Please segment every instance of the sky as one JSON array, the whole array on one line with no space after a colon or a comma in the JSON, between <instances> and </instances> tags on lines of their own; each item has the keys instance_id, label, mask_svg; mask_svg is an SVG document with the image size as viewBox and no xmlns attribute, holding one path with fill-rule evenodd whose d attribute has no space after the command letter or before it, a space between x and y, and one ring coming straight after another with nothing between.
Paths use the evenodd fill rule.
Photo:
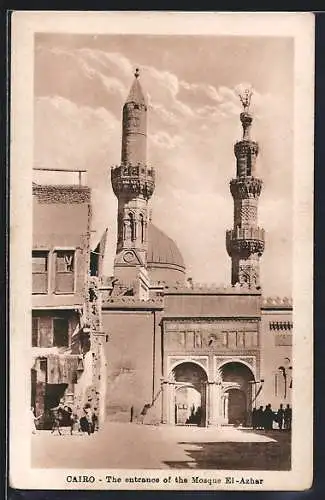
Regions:
<instances>
[{"instance_id":1,"label":"sky","mask_svg":"<svg viewBox=\"0 0 325 500\"><path fill-rule=\"evenodd\" d=\"M208 36L81 35L35 34L34 106L34 166L46 168L87 169L87 183L92 189L94 210L92 240L96 242L105 228L109 228L108 248L105 260L105 272L111 276L116 244L117 200L113 193L110 181L110 167L119 164L121 152L122 107L132 83L135 68L139 66L141 84L148 101L148 163L156 169L156 187L151 203L153 222L176 242L184 258L188 276L201 283L231 284L231 261L225 246L225 231L233 226L233 200L229 190L229 182L236 174L236 163L233 151L234 143L243 137L239 117L241 107L237 91L248 86L253 88L251 110L254 115L252 139L259 141L260 150L256 171L264 183L259 205L259 225L266 230L266 248L261 260L261 281L264 295L291 296L292 283L293 149L293 43L291 38ZM37 181L62 182L60 175L38 173ZM70 182L69 174L65 174L64 182Z\"/></svg>"}]
</instances>

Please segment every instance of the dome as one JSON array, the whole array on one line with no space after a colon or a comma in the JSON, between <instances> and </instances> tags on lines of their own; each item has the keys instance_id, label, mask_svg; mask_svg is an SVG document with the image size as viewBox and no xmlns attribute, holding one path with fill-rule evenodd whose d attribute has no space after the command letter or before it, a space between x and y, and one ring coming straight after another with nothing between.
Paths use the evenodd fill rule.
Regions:
<instances>
[{"instance_id":1,"label":"dome","mask_svg":"<svg viewBox=\"0 0 325 500\"><path fill-rule=\"evenodd\" d=\"M148 244L147 265L153 281L163 281L167 284L170 284L184 281L185 273L185 266L183 258L175 242L162 231L155 226L154 224L150 223L148 229Z\"/></svg>"}]
</instances>

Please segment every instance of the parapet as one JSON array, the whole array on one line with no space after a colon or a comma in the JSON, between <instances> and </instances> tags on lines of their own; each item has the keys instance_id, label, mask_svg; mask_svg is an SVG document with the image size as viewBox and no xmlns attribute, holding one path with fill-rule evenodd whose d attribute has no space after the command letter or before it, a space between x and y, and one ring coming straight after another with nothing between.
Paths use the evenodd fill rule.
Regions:
<instances>
[{"instance_id":1,"label":"parapet","mask_svg":"<svg viewBox=\"0 0 325 500\"><path fill-rule=\"evenodd\" d=\"M206 283L196 283L191 281L186 284L180 283L172 286L168 286L165 282L157 282L151 284L151 288L155 290L155 289L162 290L165 295L174 294L206 294L219 295L223 294L234 295L261 295L261 291L259 288L251 287L247 285L243 284L244 285L237 284L233 286L220 284L220 285L213 283L208 284Z\"/></svg>"},{"instance_id":2,"label":"parapet","mask_svg":"<svg viewBox=\"0 0 325 500\"><path fill-rule=\"evenodd\" d=\"M90 203L91 199L91 189L85 186L71 185L42 185L33 183L32 191L33 195L37 197L39 203L57 203L61 204Z\"/></svg>"},{"instance_id":3,"label":"parapet","mask_svg":"<svg viewBox=\"0 0 325 500\"><path fill-rule=\"evenodd\" d=\"M292 298L284 297L283 298L279 297L263 297L262 300L262 309L292 309L293 305L293 303Z\"/></svg>"},{"instance_id":4,"label":"parapet","mask_svg":"<svg viewBox=\"0 0 325 500\"><path fill-rule=\"evenodd\" d=\"M136 297L126 296L113 297L105 292L102 292L102 305L103 309L118 309L122 308L129 309L138 309L151 310L155 309L162 310L164 306L164 302L163 298L159 297L155 298L151 298L147 300Z\"/></svg>"}]
</instances>

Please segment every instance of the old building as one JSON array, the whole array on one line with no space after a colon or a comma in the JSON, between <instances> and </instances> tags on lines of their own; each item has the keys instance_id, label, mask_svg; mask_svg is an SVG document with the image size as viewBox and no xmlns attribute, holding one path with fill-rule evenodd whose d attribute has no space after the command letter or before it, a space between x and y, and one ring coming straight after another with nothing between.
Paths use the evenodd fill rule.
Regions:
<instances>
[{"instance_id":1,"label":"old building","mask_svg":"<svg viewBox=\"0 0 325 500\"><path fill-rule=\"evenodd\" d=\"M245 94L242 99L244 109L240 116L243 128L243 138L235 144L236 174L229 187L234 200L234 225L226 234L226 249L231 258L231 284L226 287L198 285L186 277L186 266L176 243L154 225L151 219L150 200L155 190L155 169L148 163L146 152L148 107L140 84L138 69L123 109L121 163L111 169L112 188L118 200L118 233L113 277L103 277L99 263L106 245L101 244L92 253L89 244L89 234L91 223L90 191L84 187L34 187L35 209L33 267L34 290L33 319L33 342L36 360L33 369L33 400L41 412L41 405L49 407L62 398L79 410L86 400L101 408L103 419L129 421L131 408L134 419L144 419L149 423L216 425L229 423L248 424L253 407L270 403L274 408L291 402L292 374L292 304L289 298L264 298L258 263L264 251L265 233L258 225L258 203L263 181L258 176L258 144L250 138L253 116L249 113L250 93ZM89 292L89 286L95 287L93 304ZM91 357L87 373L85 368L87 356Z\"/></svg>"},{"instance_id":2,"label":"old building","mask_svg":"<svg viewBox=\"0 0 325 500\"><path fill-rule=\"evenodd\" d=\"M91 193L88 187L81 185L43 185L33 184L33 240L32 263L32 336L31 402L37 416L41 416L40 425L46 428L50 425L49 410L62 402L79 414L85 402L92 402L100 412L97 394L99 385L97 380L101 365L99 359L100 349L96 344L96 331L100 331L99 320L100 315L96 309L96 291L98 276L100 269L100 254L97 259L91 258L90 239L91 215Z\"/></svg>"}]
</instances>

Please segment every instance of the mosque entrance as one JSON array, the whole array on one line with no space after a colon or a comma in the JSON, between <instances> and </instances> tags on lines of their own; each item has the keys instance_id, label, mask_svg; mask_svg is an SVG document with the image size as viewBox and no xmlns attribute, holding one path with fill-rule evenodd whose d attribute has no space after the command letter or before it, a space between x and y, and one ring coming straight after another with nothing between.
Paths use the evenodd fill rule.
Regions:
<instances>
[{"instance_id":1,"label":"mosque entrance","mask_svg":"<svg viewBox=\"0 0 325 500\"><path fill-rule=\"evenodd\" d=\"M174 418L175 425L189 425L206 426L206 403L207 381L207 374L201 366L191 362L185 362L176 366L173 371L173 380L175 381Z\"/></svg>"},{"instance_id":2,"label":"mosque entrance","mask_svg":"<svg viewBox=\"0 0 325 500\"><path fill-rule=\"evenodd\" d=\"M223 393L222 397L223 401L222 407L223 421L225 424L240 425L247 426L249 420L252 408L252 383L254 380L254 376L251 370L245 365L239 362L231 362L222 366L220 369L222 379Z\"/></svg>"},{"instance_id":3,"label":"mosque entrance","mask_svg":"<svg viewBox=\"0 0 325 500\"><path fill-rule=\"evenodd\" d=\"M245 422L245 418L246 412L247 407L246 396L244 392L238 389L231 389L228 391L228 423L231 424L238 425Z\"/></svg>"}]
</instances>

